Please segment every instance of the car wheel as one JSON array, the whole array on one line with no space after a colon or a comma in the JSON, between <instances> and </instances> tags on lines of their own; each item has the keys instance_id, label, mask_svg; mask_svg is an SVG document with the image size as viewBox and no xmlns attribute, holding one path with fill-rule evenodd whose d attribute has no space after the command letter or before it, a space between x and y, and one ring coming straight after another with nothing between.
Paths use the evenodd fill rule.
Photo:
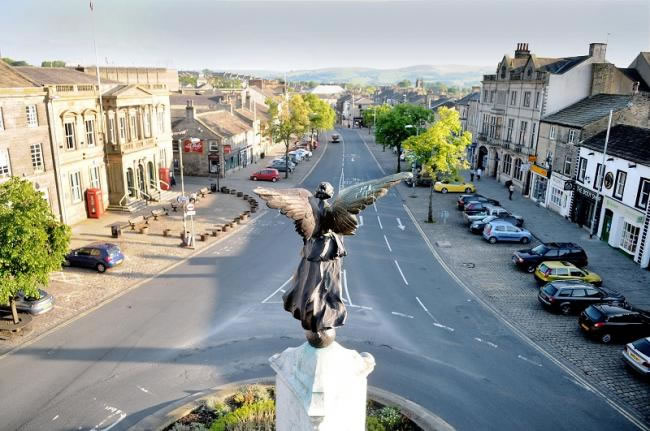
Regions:
<instances>
[{"instance_id":1,"label":"car wheel","mask_svg":"<svg viewBox=\"0 0 650 431\"><path fill-rule=\"evenodd\" d=\"M469 193L467 194L471 193L471 187L470 189L469 187L465 189L465 193Z\"/></svg>"},{"instance_id":2,"label":"car wheel","mask_svg":"<svg viewBox=\"0 0 650 431\"><path fill-rule=\"evenodd\" d=\"M612 337L611 334L607 333L605 334L604 334L600 337L600 341L605 344L607 344L611 342L612 341Z\"/></svg>"},{"instance_id":3,"label":"car wheel","mask_svg":"<svg viewBox=\"0 0 650 431\"><path fill-rule=\"evenodd\" d=\"M442 188L441 193L446 194L448 192L447 188Z\"/></svg>"},{"instance_id":4,"label":"car wheel","mask_svg":"<svg viewBox=\"0 0 650 431\"><path fill-rule=\"evenodd\" d=\"M65 267L69 267L71 266L71 262L67 259L64 259L62 265Z\"/></svg>"},{"instance_id":5,"label":"car wheel","mask_svg":"<svg viewBox=\"0 0 650 431\"><path fill-rule=\"evenodd\" d=\"M255 176L254 175L251 179L254 181L257 181L259 179Z\"/></svg>"},{"instance_id":6,"label":"car wheel","mask_svg":"<svg viewBox=\"0 0 650 431\"><path fill-rule=\"evenodd\" d=\"M100 273L104 273L106 270L106 266L104 264L100 263L99 262L96 266L96 270Z\"/></svg>"},{"instance_id":7,"label":"car wheel","mask_svg":"<svg viewBox=\"0 0 650 431\"><path fill-rule=\"evenodd\" d=\"M523 237L521 240L521 243L524 244L528 244L530 241L531 240L527 237Z\"/></svg>"},{"instance_id":8,"label":"car wheel","mask_svg":"<svg viewBox=\"0 0 650 431\"><path fill-rule=\"evenodd\" d=\"M495 237L490 237L489 240L490 243L493 244L497 243L497 238Z\"/></svg>"},{"instance_id":9,"label":"car wheel","mask_svg":"<svg viewBox=\"0 0 650 431\"><path fill-rule=\"evenodd\" d=\"M536 266L534 265L529 265L526 269L528 273L534 273L536 269Z\"/></svg>"},{"instance_id":10,"label":"car wheel","mask_svg":"<svg viewBox=\"0 0 650 431\"><path fill-rule=\"evenodd\" d=\"M277 180L276 176L275 178L274 176L271 181L274 182L278 181Z\"/></svg>"},{"instance_id":11,"label":"car wheel","mask_svg":"<svg viewBox=\"0 0 650 431\"><path fill-rule=\"evenodd\" d=\"M560 306L560 310L563 315L569 315L571 312L571 308L569 304L563 304Z\"/></svg>"}]
</instances>

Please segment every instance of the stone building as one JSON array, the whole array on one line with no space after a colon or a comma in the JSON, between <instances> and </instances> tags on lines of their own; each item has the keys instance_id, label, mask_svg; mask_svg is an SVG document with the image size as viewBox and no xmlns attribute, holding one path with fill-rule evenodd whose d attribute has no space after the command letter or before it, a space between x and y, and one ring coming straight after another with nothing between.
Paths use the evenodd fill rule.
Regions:
<instances>
[{"instance_id":1,"label":"stone building","mask_svg":"<svg viewBox=\"0 0 650 431\"><path fill-rule=\"evenodd\" d=\"M114 67L104 66L99 68L100 77L102 81L109 80L119 82L125 84L143 84L147 85L160 84L164 85L167 90L172 91L179 91L179 83L178 72L176 69L143 67ZM92 76L96 76L96 66L80 66L76 69Z\"/></svg>"},{"instance_id":2,"label":"stone building","mask_svg":"<svg viewBox=\"0 0 650 431\"><path fill-rule=\"evenodd\" d=\"M590 43L588 55L556 58L539 57L530 52L526 43L519 43L513 57L505 55L497 65L496 74L483 76L480 106L480 126L477 149L473 165L502 182L510 181L525 194L530 194L534 175L546 177L548 173L542 166L535 165L536 146L540 120L543 116L552 114L590 95L591 91L592 64L605 62L606 44Z\"/></svg>"},{"instance_id":3,"label":"stone building","mask_svg":"<svg viewBox=\"0 0 650 431\"><path fill-rule=\"evenodd\" d=\"M472 143L468 148L468 160L473 160L474 156L473 155L477 145L479 118L480 86L472 87L472 92L462 98L457 100L454 107L459 113L462 131L469 131L472 135Z\"/></svg>"},{"instance_id":4,"label":"stone building","mask_svg":"<svg viewBox=\"0 0 650 431\"><path fill-rule=\"evenodd\" d=\"M56 173L51 143L46 96L46 90L15 71L4 62L0 60L0 182L6 181L12 176L20 177L31 182L36 190L40 191L50 207L54 215L61 218L59 195L56 182Z\"/></svg>"}]
</instances>

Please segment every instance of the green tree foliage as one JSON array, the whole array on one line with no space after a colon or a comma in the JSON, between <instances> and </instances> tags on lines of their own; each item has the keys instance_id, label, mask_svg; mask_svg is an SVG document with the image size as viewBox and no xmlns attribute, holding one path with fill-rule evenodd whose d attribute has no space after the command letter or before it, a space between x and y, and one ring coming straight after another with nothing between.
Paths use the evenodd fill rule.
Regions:
<instances>
[{"instance_id":1,"label":"green tree foliage","mask_svg":"<svg viewBox=\"0 0 650 431\"><path fill-rule=\"evenodd\" d=\"M404 141L404 147L412 152L414 157L422 167L422 173L428 173L433 177L441 178L457 176L460 170L468 166L465 158L467 146L471 144L472 137L470 132L462 131L459 114L455 109L441 107L438 111L438 118L432 126L418 136L413 136ZM432 205L433 186L430 191L429 200L428 222L433 222Z\"/></svg>"},{"instance_id":2,"label":"green tree foliage","mask_svg":"<svg viewBox=\"0 0 650 431\"><path fill-rule=\"evenodd\" d=\"M35 190L30 182L15 177L0 185L0 304L11 304L14 323L18 323L15 305L15 298L19 291L23 291L27 297L39 297L38 287L47 284L49 273L60 268L70 240L70 229L55 219L41 193Z\"/></svg>"},{"instance_id":3,"label":"green tree foliage","mask_svg":"<svg viewBox=\"0 0 650 431\"><path fill-rule=\"evenodd\" d=\"M393 107L387 105L381 106L377 112L375 134L376 142L386 147L395 147L397 151L397 173L401 172L400 156L403 142L411 136L416 135L420 125L429 121L432 115L431 111L423 107L410 104L400 104Z\"/></svg>"},{"instance_id":4,"label":"green tree foliage","mask_svg":"<svg viewBox=\"0 0 650 431\"><path fill-rule=\"evenodd\" d=\"M65 61L58 60L54 60L50 61L49 60L45 61L42 61L41 66L41 67L48 68L56 67L57 68L61 67L65 67L66 63Z\"/></svg>"},{"instance_id":5,"label":"green tree foliage","mask_svg":"<svg viewBox=\"0 0 650 431\"><path fill-rule=\"evenodd\" d=\"M403 80L398 82L397 85L398 87L403 88L408 88L412 86L412 82L410 80L406 79Z\"/></svg>"},{"instance_id":6,"label":"green tree foliage","mask_svg":"<svg viewBox=\"0 0 650 431\"><path fill-rule=\"evenodd\" d=\"M195 87L196 87L197 83L197 76L191 75L181 75L183 76L179 76L179 82L182 86L191 85Z\"/></svg>"},{"instance_id":7,"label":"green tree foliage","mask_svg":"<svg viewBox=\"0 0 650 431\"><path fill-rule=\"evenodd\" d=\"M245 431L249 430L266 431L271 431L275 430L275 403L272 399L249 404L247 404L235 410L216 420L210 427L210 431Z\"/></svg>"},{"instance_id":8,"label":"green tree foliage","mask_svg":"<svg viewBox=\"0 0 650 431\"><path fill-rule=\"evenodd\" d=\"M267 99L266 103L269 108L269 114L271 118L269 126L265 132L274 142L282 141L285 145L285 162L288 166L288 154L290 147L291 141L302 135L309 126L310 122L309 116L310 112L309 107L300 94L294 94L288 101L280 104L271 99ZM285 178L288 178L288 168L285 174Z\"/></svg>"},{"instance_id":9,"label":"green tree foliage","mask_svg":"<svg viewBox=\"0 0 650 431\"><path fill-rule=\"evenodd\" d=\"M26 61L18 60L13 60L12 58L6 57L2 57L2 59L3 61L11 66L29 66L29 65Z\"/></svg>"},{"instance_id":10,"label":"green tree foliage","mask_svg":"<svg viewBox=\"0 0 650 431\"><path fill-rule=\"evenodd\" d=\"M325 130L331 130L334 126L336 115L332 107L326 102L313 94L308 94L303 97L309 109L309 127L313 136L315 131L318 137L318 132Z\"/></svg>"}]
</instances>

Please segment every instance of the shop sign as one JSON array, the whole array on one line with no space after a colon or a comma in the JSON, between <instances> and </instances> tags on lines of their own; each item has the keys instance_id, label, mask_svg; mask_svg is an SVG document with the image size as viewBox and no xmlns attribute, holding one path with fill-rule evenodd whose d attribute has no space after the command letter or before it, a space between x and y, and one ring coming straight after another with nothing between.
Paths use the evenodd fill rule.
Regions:
<instances>
[{"instance_id":1,"label":"shop sign","mask_svg":"<svg viewBox=\"0 0 650 431\"><path fill-rule=\"evenodd\" d=\"M638 224L642 224L644 220L644 216L642 215L640 211L635 210L625 205L612 200L609 198L605 198L605 207L614 210L618 213L624 215L625 218L631 221L634 220Z\"/></svg>"},{"instance_id":2,"label":"shop sign","mask_svg":"<svg viewBox=\"0 0 650 431\"><path fill-rule=\"evenodd\" d=\"M219 161L219 154L217 153L209 153L208 156L208 160L214 160Z\"/></svg>"},{"instance_id":3,"label":"shop sign","mask_svg":"<svg viewBox=\"0 0 650 431\"><path fill-rule=\"evenodd\" d=\"M528 157L528 161L531 163L533 163L537 161L537 156L535 155L529 155Z\"/></svg>"},{"instance_id":4,"label":"shop sign","mask_svg":"<svg viewBox=\"0 0 650 431\"><path fill-rule=\"evenodd\" d=\"M203 153L203 142L196 138L192 138L194 139L188 139L184 141L184 152L194 152Z\"/></svg>"},{"instance_id":5,"label":"shop sign","mask_svg":"<svg viewBox=\"0 0 650 431\"><path fill-rule=\"evenodd\" d=\"M563 186L564 191L573 191L575 187L575 183L571 180L572 181L566 181L564 184L564 188Z\"/></svg>"},{"instance_id":6,"label":"shop sign","mask_svg":"<svg viewBox=\"0 0 650 431\"><path fill-rule=\"evenodd\" d=\"M224 154L230 154L232 152L232 148L231 145L224 145L223 148Z\"/></svg>"},{"instance_id":7,"label":"shop sign","mask_svg":"<svg viewBox=\"0 0 650 431\"><path fill-rule=\"evenodd\" d=\"M576 191L580 194L592 200L596 200L597 196L597 192L588 189L576 184Z\"/></svg>"},{"instance_id":8,"label":"shop sign","mask_svg":"<svg viewBox=\"0 0 650 431\"><path fill-rule=\"evenodd\" d=\"M530 169L537 174L541 176L546 177L548 176L548 172L547 170L536 165L532 165Z\"/></svg>"}]
</instances>

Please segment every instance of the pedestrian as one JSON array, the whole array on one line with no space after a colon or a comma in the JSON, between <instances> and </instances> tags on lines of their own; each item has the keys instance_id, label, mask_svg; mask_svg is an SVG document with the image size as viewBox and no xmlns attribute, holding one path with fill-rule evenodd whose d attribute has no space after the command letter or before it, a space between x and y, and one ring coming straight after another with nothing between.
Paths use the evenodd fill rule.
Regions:
<instances>
[{"instance_id":1,"label":"pedestrian","mask_svg":"<svg viewBox=\"0 0 650 431\"><path fill-rule=\"evenodd\" d=\"M478 181L480 181L481 176L482 172L482 169L479 167L476 172L477 180Z\"/></svg>"},{"instance_id":2,"label":"pedestrian","mask_svg":"<svg viewBox=\"0 0 650 431\"><path fill-rule=\"evenodd\" d=\"M474 169L472 169L470 170L470 174L471 182L475 181L474 180L475 173Z\"/></svg>"},{"instance_id":3,"label":"pedestrian","mask_svg":"<svg viewBox=\"0 0 650 431\"><path fill-rule=\"evenodd\" d=\"M512 196L514 191L514 187L512 183L511 183L508 188L509 194L509 200L512 200Z\"/></svg>"},{"instance_id":4,"label":"pedestrian","mask_svg":"<svg viewBox=\"0 0 650 431\"><path fill-rule=\"evenodd\" d=\"M170 184L170 188L173 189L173 188L176 184L175 176L172 175L171 177Z\"/></svg>"}]
</instances>

